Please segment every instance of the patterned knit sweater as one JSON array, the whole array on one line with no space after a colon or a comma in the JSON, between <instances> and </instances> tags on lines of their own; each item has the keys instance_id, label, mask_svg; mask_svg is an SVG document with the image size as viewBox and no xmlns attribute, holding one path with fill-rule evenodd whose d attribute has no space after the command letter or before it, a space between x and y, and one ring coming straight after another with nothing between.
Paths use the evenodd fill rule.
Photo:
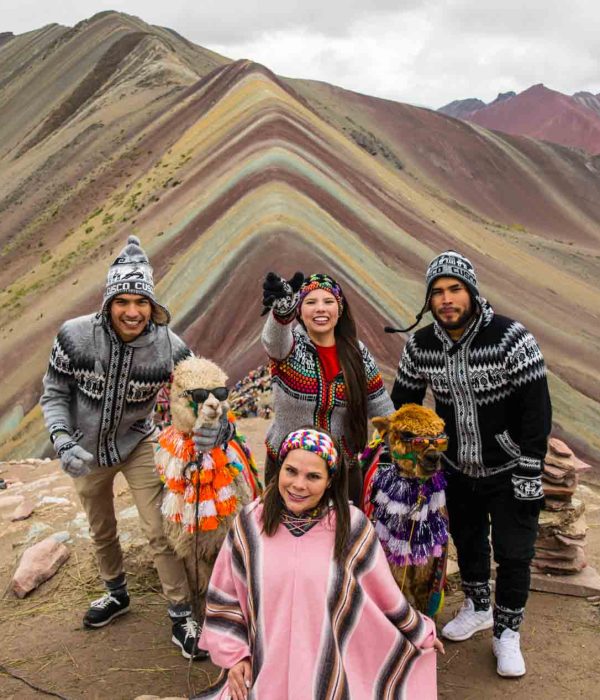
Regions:
<instances>
[{"instance_id":1,"label":"patterned knit sweater","mask_svg":"<svg viewBox=\"0 0 600 700\"><path fill-rule=\"evenodd\" d=\"M334 437L340 440L347 457L353 459L354 455L345 436L345 425L347 410L346 392L343 375L341 371L332 382L327 382L315 347L303 327L299 325L292 329L292 323L280 320L270 311L262 335L262 342L271 360L270 367L273 383L274 420L266 436L267 451L272 458L276 458L282 441L289 432L303 425L312 425L329 430ZM367 348L359 341L363 359L368 391L367 408L369 418L388 415L393 412L393 406L376 363Z\"/></svg>"},{"instance_id":2,"label":"patterned knit sweater","mask_svg":"<svg viewBox=\"0 0 600 700\"><path fill-rule=\"evenodd\" d=\"M428 384L433 392L438 414L444 419L450 444L445 457L450 466L472 477L482 477L509 470L524 476L539 476L551 427L551 406L543 357L534 337L518 322L496 314L485 300L481 299L481 311L458 341L454 342L440 325L436 322L418 331L405 344L391 398L397 408L408 402L422 403Z\"/></svg>"},{"instance_id":3,"label":"patterned knit sweater","mask_svg":"<svg viewBox=\"0 0 600 700\"><path fill-rule=\"evenodd\" d=\"M139 442L154 431L153 410L159 389L169 381L174 365L191 354L182 340L165 326L158 326L151 322L145 332L131 342L123 343L106 320L99 314L92 314L65 321L53 343L48 369L43 380L44 390L40 400L47 428L52 438L58 431L66 431L85 449L93 454L98 466L113 466L125 460Z\"/></svg>"}]
</instances>

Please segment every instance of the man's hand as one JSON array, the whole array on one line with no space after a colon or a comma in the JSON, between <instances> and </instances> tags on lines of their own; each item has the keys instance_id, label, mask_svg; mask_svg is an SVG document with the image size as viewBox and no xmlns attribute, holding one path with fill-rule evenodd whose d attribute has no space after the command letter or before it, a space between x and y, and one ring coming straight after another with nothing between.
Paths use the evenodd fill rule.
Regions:
<instances>
[{"instance_id":1,"label":"man's hand","mask_svg":"<svg viewBox=\"0 0 600 700\"><path fill-rule=\"evenodd\" d=\"M74 478L88 475L91 471L91 467L94 461L93 455L77 444L68 434L65 433L58 436L53 444L60 459L62 470Z\"/></svg>"},{"instance_id":2,"label":"man's hand","mask_svg":"<svg viewBox=\"0 0 600 700\"><path fill-rule=\"evenodd\" d=\"M271 307L275 314L281 317L289 316L294 310L298 303L298 292L304 280L304 276L302 272L296 272L291 280L287 281L275 273L269 272L266 277L263 284L263 311L261 315L265 315Z\"/></svg>"},{"instance_id":3,"label":"man's hand","mask_svg":"<svg viewBox=\"0 0 600 700\"><path fill-rule=\"evenodd\" d=\"M235 428L228 420L226 414L224 414L217 425L207 426L201 426L195 429L193 433L193 439L197 453L208 452L215 447L227 443L233 436Z\"/></svg>"},{"instance_id":4,"label":"man's hand","mask_svg":"<svg viewBox=\"0 0 600 700\"><path fill-rule=\"evenodd\" d=\"M528 502L542 500L544 497L544 493L541 479L541 475L535 476L521 476L513 474L511 478L514 496L519 501L526 501Z\"/></svg>"},{"instance_id":5,"label":"man's hand","mask_svg":"<svg viewBox=\"0 0 600 700\"><path fill-rule=\"evenodd\" d=\"M246 700L248 697L248 692L252 685L252 673L250 660L247 658L239 662L229 670L228 677L228 682L231 700Z\"/></svg>"}]
</instances>

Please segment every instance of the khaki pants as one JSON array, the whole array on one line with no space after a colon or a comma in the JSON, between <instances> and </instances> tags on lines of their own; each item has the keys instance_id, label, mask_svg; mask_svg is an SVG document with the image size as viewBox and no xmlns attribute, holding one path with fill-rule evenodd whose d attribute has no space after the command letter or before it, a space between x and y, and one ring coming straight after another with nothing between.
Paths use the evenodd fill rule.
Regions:
<instances>
[{"instance_id":1,"label":"khaki pants","mask_svg":"<svg viewBox=\"0 0 600 700\"><path fill-rule=\"evenodd\" d=\"M141 529L149 541L154 563L165 595L171 604L189 603L190 598L184 564L172 551L164 534L161 510L163 485L154 468L154 442L145 439L133 451L127 460L114 467L96 467L89 475L73 479L74 486L87 516L101 576L105 582L113 580L123 574L123 556L117 532L117 524L114 507L113 484L116 474L122 472L129 486L140 517Z\"/></svg>"}]
</instances>

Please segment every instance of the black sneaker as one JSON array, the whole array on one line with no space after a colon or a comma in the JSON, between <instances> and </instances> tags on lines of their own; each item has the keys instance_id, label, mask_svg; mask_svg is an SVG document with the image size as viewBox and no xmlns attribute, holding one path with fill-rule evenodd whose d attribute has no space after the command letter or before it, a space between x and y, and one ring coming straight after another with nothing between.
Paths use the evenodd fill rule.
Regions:
<instances>
[{"instance_id":1,"label":"black sneaker","mask_svg":"<svg viewBox=\"0 0 600 700\"><path fill-rule=\"evenodd\" d=\"M130 600L129 595L126 593L107 593L97 600L92 602L83 619L84 626L91 628L99 628L108 624L115 618L128 612Z\"/></svg>"},{"instance_id":2,"label":"black sneaker","mask_svg":"<svg viewBox=\"0 0 600 700\"><path fill-rule=\"evenodd\" d=\"M208 657L208 652L198 648L196 643L200 636L201 628L199 629L198 623L191 617L187 617L173 622L172 627L172 642L180 648L183 657L187 659L193 658L196 659L203 659Z\"/></svg>"}]
</instances>

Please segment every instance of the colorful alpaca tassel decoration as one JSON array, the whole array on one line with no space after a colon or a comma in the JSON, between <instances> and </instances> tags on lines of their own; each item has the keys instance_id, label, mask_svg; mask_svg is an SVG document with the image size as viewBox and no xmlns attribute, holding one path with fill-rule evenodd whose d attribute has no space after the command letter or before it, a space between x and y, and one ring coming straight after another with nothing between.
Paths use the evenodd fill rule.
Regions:
<instances>
[{"instance_id":1,"label":"colorful alpaca tassel decoration","mask_svg":"<svg viewBox=\"0 0 600 700\"><path fill-rule=\"evenodd\" d=\"M216 530L222 519L236 511L237 501L232 485L233 481L244 469L245 456L244 451L231 441L224 450L220 447L215 447L208 453L201 454L198 460L192 438L179 431L172 425L161 432L156 459L157 469L167 488L161 511L168 520L182 524L188 532Z\"/></svg>"}]
</instances>

